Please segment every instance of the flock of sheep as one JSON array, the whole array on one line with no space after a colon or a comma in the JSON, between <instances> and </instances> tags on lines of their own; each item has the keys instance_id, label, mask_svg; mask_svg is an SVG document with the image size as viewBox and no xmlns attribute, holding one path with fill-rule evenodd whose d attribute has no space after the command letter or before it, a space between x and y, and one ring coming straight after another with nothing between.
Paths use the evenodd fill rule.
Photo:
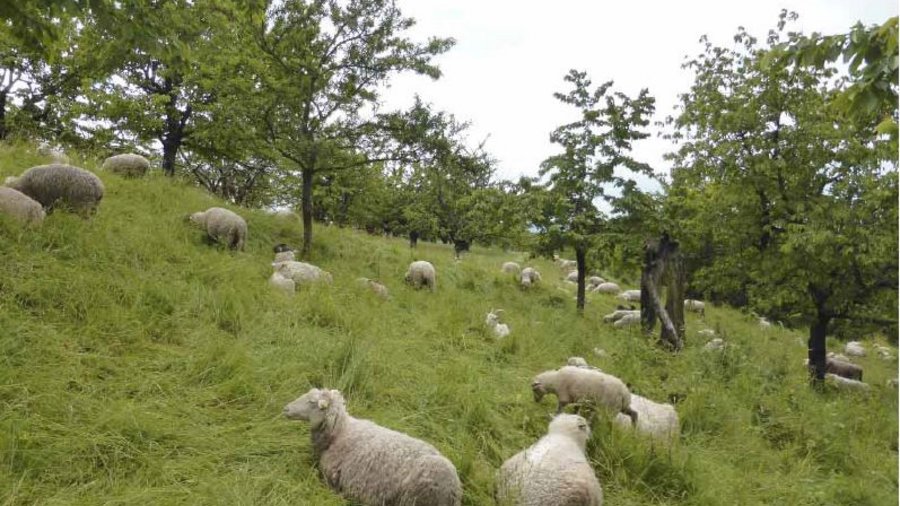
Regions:
<instances>
[{"instance_id":1,"label":"flock of sheep","mask_svg":"<svg viewBox=\"0 0 900 506\"><path fill-rule=\"evenodd\" d=\"M536 403L549 393L557 397L557 414L549 424L547 433L531 446L507 459L498 470L496 494L500 503L527 505L602 505L604 492L584 452L591 429L583 416L563 413L565 406L575 403L582 407L602 409L615 416L615 424L637 430L662 443L678 437L679 419L673 405L658 403L630 392L629 387L620 379L589 365L582 357L571 357L565 366L537 374L530 384ZM462 497L462 486L453 463L426 442L349 415L340 391L314 388L283 408L287 418L310 421L312 442L324 479L333 489L364 505L460 505ZM87 216L95 212L104 195L104 185L94 173L62 162L30 168L17 177L8 178L0 189L0 211L33 225L39 225L50 211L61 207ZM315 265L298 261L288 245L275 245L270 285L292 293L299 287L311 283L332 283L332 275ZM247 223L240 215L223 208L215 207L189 215L190 222L204 229L209 239L242 251L247 239ZM141 155L125 154L107 158L101 169L127 177L140 177L147 173L149 162ZM863 369L843 356L828 356L828 373L844 386L861 387ZM436 269L427 260L410 263L404 281L414 287L436 290ZM640 290L621 290L618 285L593 275L586 280L589 291L615 295L627 302L640 302ZM507 261L500 270L513 275L524 289L541 282L541 274L534 268ZM632 307L621 306L602 320L619 327L640 323L640 312ZM490 310L484 323L498 339L510 335L509 325L500 322L501 310ZM385 300L390 297L387 287L378 281L360 277L357 282ZM568 282L577 282L574 261L555 258ZM704 314L703 301L684 300L684 309ZM848 343L845 351L849 356L866 353L859 343ZM725 348L722 339L714 338L704 347L709 350ZM700 332L713 338L711 328ZM767 328L768 322L760 319L760 325Z\"/></svg>"}]
</instances>

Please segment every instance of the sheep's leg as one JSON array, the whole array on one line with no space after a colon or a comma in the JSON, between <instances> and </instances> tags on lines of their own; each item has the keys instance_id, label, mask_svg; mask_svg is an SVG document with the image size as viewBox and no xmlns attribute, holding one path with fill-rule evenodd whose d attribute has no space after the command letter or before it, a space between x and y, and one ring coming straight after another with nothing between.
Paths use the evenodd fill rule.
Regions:
<instances>
[{"instance_id":1,"label":"sheep's leg","mask_svg":"<svg viewBox=\"0 0 900 506\"><path fill-rule=\"evenodd\" d=\"M635 428L637 426L638 414L638 413L631 408L630 407L626 407L621 410L621 412L627 415L631 418L632 424Z\"/></svg>"},{"instance_id":2,"label":"sheep's leg","mask_svg":"<svg viewBox=\"0 0 900 506\"><path fill-rule=\"evenodd\" d=\"M559 414L563 412L563 410L568 403L563 401L564 400L559 399L558 402L557 412L555 413Z\"/></svg>"}]
</instances>

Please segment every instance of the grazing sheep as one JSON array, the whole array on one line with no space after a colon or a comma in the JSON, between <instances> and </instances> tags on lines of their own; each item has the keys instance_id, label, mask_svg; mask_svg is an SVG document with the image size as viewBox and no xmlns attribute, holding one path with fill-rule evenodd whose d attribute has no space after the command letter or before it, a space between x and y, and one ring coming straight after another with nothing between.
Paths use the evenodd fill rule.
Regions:
<instances>
[{"instance_id":1,"label":"grazing sheep","mask_svg":"<svg viewBox=\"0 0 900 506\"><path fill-rule=\"evenodd\" d=\"M840 389L851 390L860 390L865 391L869 389L869 385L860 381L850 379L831 373L826 373L825 378L826 382L830 382Z\"/></svg>"},{"instance_id":2,"label":"grazing sheep","mask_svg":"<svg viewBox=\"0 0 900 506\"><path fill-rule=\"evenodd\" d=\"M430 262L424 261L414 261L409 266L404 278L406 282L416 289L426 286L433 292L436 288L436 272L434 267Z\"/></svg>"},{"instance_id":3,"label":"grazing sheep","mask_svg":"<svg viewBox=\"0 0 900 506\"><path fill-rule=\"evenodd\" d=\"M704 315L705 313L705 303L699 300L689 299L684 299L684 310L689 311L695 312Z\"/></svg>"},{"instance_id":4,"label":"grazing sheep","mask_svg":"<svg viewBox=\"0 0 900 506\"><path fill-rule=\"evenodd\" d=\"M846 355L832 352L827 353L827 358L839 360L845 362L851 362L850 357L849 359Z\"/></svg>"},{"instance_id":5,"label":"grazing sheep","mask_svg":"<svg viewBox=\"0 0 900 506\"><path fill-rule=\"evenodd\" d=\"M119 154L107 158L102 164L101 169L124 177L135 178L143 177L150 170L150 162L144 157L138 154Z\"/></svg>"},{"instance_id":6,"label":"grazing sheep","mask_svg":"<svg viewBox=\"0 0 900 506\"><path fill-rule=\"evenodd\" d=\"M592 365L588 364L586 360L582 357L576 356L572 356L567 359L566 365L571 366L584 368L592 370L601 371L601 369Z\"/></svg>"},{"instance_id":7,"label":"grazing sheep","mask_svg":"<svg viewBox=\"0 0 900 506\"><path fill-rule=\"evenodd\" d=\"M771 328L771 323L767 318L763 317L758 317L758 324L760 328L764 330L769 330L767 329Z\"/></svg>"},{"instance_id":8,"label":"grazing sheep","mask_svg":"<svg viewBox=\"0 0 900 506\"><path fill-rule=\"evenodd\" d=\"M567 272L574 269L577 269L577 262L574 260L569 260L560 258L557 254L553 256L555 262L563 272Z\"/></svg>"},{"instance_id":9,"label":"grazing sheep","mask_svg":"<svg viewBox=\"0 0 900 506\"><path fill-rule=\"evenodd\" d=\"M533 379L531 386L536 402L540 402L544 395L551 393L555 394L558 400L557 413L561 413L565 406L573 402L590 401L611 410L629 415L632 419L633 423L637 423L637 413L630 408L631 395L628 388L619 378L599 371L571 366L564 366L557 370L546 371L539 374Z\"/></svg>"},{"instance_id":10,"label":"grazing sheep","mask_svg":"<svg viewBox=\"0 0 900 506\"><path fill-rule=\"evenodd\" d=\"M105 189L101 180L91 172L77 167L59 164L52 164L33 167L25 171L19 178L7 178L7 186L24 194L40 203L45 210L49 212L58 207L67 207L86 216L96 210L104 194Z\"/></svg>"},{"instance_id":11,"label":"grazing sheep","mask_svg":"<svg viewBox=\"0 0 900 506\"><path fill-rule=\"evenodd\" d=\"M524 287L529 287L538 282L542 280L540 273L535 269L531 267L525 267L521 272L519 277L521 285Z\"/></svg>"},{"instance_id":12,"label":"grazing sheep","mask_svg":"<svg viewBox=\"0 0 900 506\"><path fill-rule=\"evenodd\" d=\"M565 281L573 283L577 283L578 277L578 271L576 270L568 273L565 278Z\"/></svg>"},{"instance_id":13,"label":"grazing sheep","mask_svg":"<svg viewBox=\"0 0 900 506\"><path fill-rule=\"evenodd\" d=\"M196 212L190 215L189 219L191 223L199 226L205 230L209 239L217 242L224 241L230 249L243 250L247 235L247 225L244 219L235 213L227 209L217 207L213 207L201 212Z\"/></svg>"},{"instance_id":14,"label":"grazing sheep","mask_svg":"<svg viewBox=\"0 0 900 506\"><path fill-rule=\"evenodd\" d=\"M499 314L503 311L502 309L494 310L492 309L486 316L485 323L493 332L496 337L503 338L509 335L510 331L508 324L499 323Z\"/></svg>"},{"instance_id":15,"label":"grazing sheep","mask_svg":"<svg viewBox=\"0 0 900 506\"><path fill-rule=\"evenodd\" d=\"M630 406L638 413L638 422L636 426L638 431L648 435L657 440L664 441L675 439L680 432L678 415L673 405L657 403L639 395L632 393ZM613 421L617 424L625 428L633 428L630 419L620 412Z\"/></svg>"},{"instance_id":16,"label":"grazing sheep","mask_svg":"<svg viewBox=\"0 0 900 506\"><path fill-rule=\"evenodd\" d=\"M363 277L357 279L357 283L363 286L368 288L379 297L383 299L389 299L389 292L386 286L379 282L368 278Z\"/></svg>"},{"instance_id":17,"label":"grazing sheep","mask_svg":"<svg viewBox=\"0 0 900 506\"><path fill-rule=\"evenodd\" d=\"M614 322L613 327L620 328L632 325L640 324L641 318L640 311L630 311L630 312Z\"/></svg>"},{"instance_id":18,"label":"grazing sheep","mask_svg":"<svg viewBox=\"0 0 900 506\"><path fill-rule=\"evenodd\" d=\"M296 286L295 282L291 279L284 276L281 272L275 271L269 279L269 284L274 287L284 291L288 293L294 293Z\"/></svg>"},{"instance_id":19,"label":"grazing sheep","mask_svg":"<svg viewBox=\"0 0 900 506\"><path fill-rule=\"evenodd\" d=\"M591 351L593 352L595 356L603 358L602 357L607 357L607 352L601 348L597 347L596 347Z\"/></svg>"},{"instance_id":20,"label":"grazing sheep","mask_svg":"<svg viewBox=\"0 0 900 506\"><path fill-rule=\"evenodd\" d=\"M697 332L698 334L702 336L711 337L715 336L715 330L706 328L708 329L702 329Z\"/></svg>"},{"instance_id":21,"label":"grazing sheep","mask_svg":"<svg viewBox=\"0 0 900 506\"><path fill-rule=\"evenodd\" d=\"M715 338L707 342L704 346L704 351L712 351L723 350L726 345L723 339L719 338Z\"/></svg>"},{"instance_id":22,"label":"grazing sheep","mask_svg":"<svg viewBox=\"0 0 900 506\"><path fill-rule=\"evenodd\" d=\"M603 506L602 488L585 454L586 444L590 434L590 428L586 420L579 415L559 414L549 423L548 432L533 445L506 460L498 472L496 497L499 504L513 504L521 506Z\"/></svg>"},{"instance_id":23,"label":"grazing sheep","mask_svg":"<svg viewBox=\"0 0 900 506\"><path fill-rule=\"evenodd\" d=\"M382 427L368 420L354 418L347 412L344 399L339 391L314 388L283 408L288 419L310 421L313 448L319 462L319 468L329 486L352 501L366 506L403 505L460 506L462 496L462 488L455 467L430 444L405 434Z\"/></svg>"},{"instance_id":24,"label":"grazing sheep","mask_svg":"<svg viewBox=\"0 0 900 506\"><path fill-rule=\"evenodd\" d=\"M284 277L292 280L298 286L320 282L331 284L333 280L332 275L328 272L314 265L302 262L292 261L286 261L284 262L277 262L272 264L276 271Z\"/></svg>"},{"instance_id":25,"label":"grazing sheep","mask_svg":"<svg viewBox=\"0 0 900 506\"><path fill-rule=\"evenodd\" d=\"M641 292L639 289L635 290L626 290L619 294L617 297L626 301L631 302L640 302L641 298Z\"/></svg>"},{"instance_id":26,"label":"grazing sheep","mask_svg":"<svg viewBox=\"0 0 900 506\"><path fill-rule=\"evenodd\" d=\"M826 357L826 373L834 374L842 377L859 381L862 381L863 371L862 367L847 361L843 361L828 357ZM809 360L808 358L804 360L804 364L809 368Z\"/></svg>"},{"instance_id":27,"label":"grazing sheep","mask_svg":"<svg viewBox=\"0 0 900 506\"><path fill-rule=\"evenodd\" d=\"M605 282L597 285L591 290L594 292L601 293L614 294L618 294L621 290L619 286L615 283L609 282Z\"/></svg>"},{"instance_id":28,"label":"grazing sheep","mask_svg":"<svg viewBox=\"0 0 900 506\"><path fill-rule=\"evenodd\" d=\"M37 226L41 224L45 217L45 212L40 203L36 201L24 194L14 189L5 187L0 187L0 213L6 214L28 225Z\"/></svg>"},{"instance_id":29,"label":"grazing sheep","mask_svg":"<svg viewBox=\"0 0 900 506\"><path fill-rule=\"evenodd\" d=\"M606 282L602 277L596 276L590 276L586 282L587 286L592 290L593 290L598 286Z\"/></svg>"},{"instance_id":30,"label":"grazing sheep","mask_svg":"<svg viewBox=\"0 0 900 506\"><path fill-rule=\"evenodd\" d=\"M510 274L518 274L521 269L519 264L515 262L504 262L501 267L502 272Z\"/></svg>"},{"instance_id":31,"label":"grazing sheep","mask_svg":"<svg viewBox=\"0 0 900 506\"><path fill-rule=\"evenodd\" d=\"M861 342L856 341L852 341L845 344L844 353L849 356L863 357L866 356L866 351Z\"/></svg>"},{"instance_id":32,"label":"grazing sheep","mask_svg":"<svg viewBox=\"0 0 900 506\"><path fill-rule=\"evenodd\" d=\"M632 310L618 309L612 313L608 314L603 317L603 321L607 323L611 323L616 322L628 315L635 315L640 316L640 310Z\"/></svg>"},{"instance_id":33,"label":"grazing sheep","mask_svg":"<svg viewBox=\"0 0 900 506\"><path fill-rule=\"evenodd\" d=\"M881 345L876 345L875 348L876 353L881 359L886 360L892 360L894 357L892 350L889 347Z\"/></svg>"}]
</instances>

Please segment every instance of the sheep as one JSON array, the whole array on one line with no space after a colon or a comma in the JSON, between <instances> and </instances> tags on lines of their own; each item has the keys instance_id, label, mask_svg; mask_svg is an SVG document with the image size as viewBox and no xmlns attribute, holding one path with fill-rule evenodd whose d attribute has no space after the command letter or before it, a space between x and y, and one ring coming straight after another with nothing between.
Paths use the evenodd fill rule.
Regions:
<instances>
[{"instance_id":1,"label":"sheep","mask_svg":"<svg viewBox=\"0 0 900 506\"><path fill-rule=\"evenodd\" d=\"M554 261L564 273L577 268L577 262L574 260L561 259L558 255L554 254Z\"/></svg>"},{"instance_id":2,"label":"sheep","mask_svg":"<svg viewBox=\"0 0 900 506\"><path fill-rule=\"evenodd\" d=\"M760 328L764 330L769 330L767 329L771 328L771 323L767 318L763 317L758 317L758 324Z\"/></svg>"},{"instance_id":3,"label":"sheep","mask_svg":"<svg viewBox=\"0 0 900 506\"><path fill-rule=\"evenodd\" d=\"M501 269L503 273L512 274L518 274L521 269L519 264L515 262L506 262L502 264Z\"/></svg>"},{"instance_id":4,"label":"sheep","mask_svg":"<svg viewBox=\"0 0 900 506\"><path fill-rule=\"evenodd\" d=\"M330 273L314 265L302 262L294 261L287 261L283 262L276 262L272 264L276 271L284 277L293 280L297 286L319 282L332 283L333 279Z\"/></svg>"},{"instance_id":5,"label":"sheep","mask_svg":"<svg viewBox=\"0 0 900 506\"><path fill-rule=\"evenodd\" d=\"M881 359L886 360L892 360L894 357L892 350L889 347L881 345L875 345L875 349L876 353Z\"/></svg>"},{"instance_id":6,"label":"sheep","mask_svg":"<svg viewBox=\"0 0 900 506\"><path fill-rule=\"evenodd\" d=\"M617 297L626 301L631 302L639 302L641 299L641 290L637 289L638 290L626 290L619 294Z\"/></svg>"},{"instance_id":7,"label":"sheep","mask_svg":"<svg viewBox=\"0 0 900 506\"><path fill-rule=\"evenodd\" d=\"M273 248L275 255L273 262L278 263L288 261L296 261L295 253L288 245L283 243L278 243Z\"/></svg>"},{"instance_id":8,"label":"sheep","mask_svg":"<svg viewBox=\"0 0 900 506\"><path fill-rule=\"evenodd\" d=\"M243 250L247 235L247 225L244 219L235 213L227 209L216 207L212 207L205 211L192 213L189 217L190 222L203 228L207 233L208 238L214 241L225 241L230 249Z\"/></svg>"},{"instance_id":9,"label":"sheep","mask_svg":"<svg viewBox=\"0 0 900 506\"><path fill-rule=\"evenodd\" d=\"M577 283L578 279L578 271L576 270L568 273L565 278L565 281L573 283Z\"/></svg>"},{"instance_id":10,"label":"sheep","mask_svg":"<svg viewBox=\"0 0 900 506\"><path fill-rule=\"evenodd\" d=\"M844 353L849 356L863 357L866 356L866 351L861 342L856 341L852 341L845 344Z\"/></svg>"},{"instance_id":11,"label":"sheep","mask_svg":"<svg viewBox=\"0 0 900 506\"><path fill-rule=\"evenodd\" d=\"M541 281L541 274L535 269L531 267L525 267L521 272L519 277L521 285L524 287L530 287L537 282Z\"/></svg>"},{"instance_id":12,"label":"sheep","mask_svg":"<svg viewBox=\"0 0 900 506\"><path fill-rule=\"evenodd\" d=\"M424 261L414 261L409 266L404 278L406 282L417 289L426 285L433 293L436 289L436 272L434 267L430 262Z\"/></svg>"},{"instance_id":13,"label":"sheep","mask_svg":"<svg viewBox=\"0 0 900 506\"><path fill-rule=\"evenodd\" d=\"M851 362L850 358L843 354L831 352L827 353L827 358L839 360L845 362Z\"/></svg>"},{"instance_id":14,"label":"sheep","mask_svg":"<svg viewBox=\"0 0 900 506\"><path fill-rule=\"evenodd\" d=\"M863 369L858 365L828 357L826 357L826 373L830 373L845 378L862 381L863 377ZM809 360L808 357L803 363L809 368Z\"/></svg>"},{"instance_id":15,"label":"sheep","mask_svg":"<svg viewBox=\"0 0 900 506\"><path fill-rule=\"evenodd\" d=\"M597 367L588 364L586 360L582 357L576 356L572 356L567 359L566 365L570 366L579 367L591 370L601 371L601 369Z\"/></svg>"},{"instance_id":16,"label":"sheep","mask_svg":"<svg viewBox=\"0 0 900 506\"><path fill-rule=\"evenodd\" d=\"M592 291L599 293L617 294L621 291L620 287L615 283L609 282L605 282L597 285L592 288Z\"/></svg>"},{"instance_id":17,"label":"sheep","mask_svg":"<svg viewBox=\"0 0 900 506\"><path fill-rule=\"evenodd\" d=\"M508 324L499 323L499 314L503 311L502 309L492 310L486 315L485 323L493 332L496 337L503 338L509 335L510 331Z\"/></svg>"},{"instance_id":18,"label":"sheep","mask_svg":"<svg viewBox=\"0 0 900 506\"><path fill-rule=\"evenodd\" d=\"M22 193L40 203L48 213L57 207L66 207L85 215L95 212L104 194L105 189L101 180L94 174L81 168L60 164L52 164L32 167L15 178L7 178L6 186Z\"/></svg>"},{"instance_id":19,"label":"sheep","mask_svg":"<svg viewBox=\"0 0 900 506\"><path fill-rule=\"evenodd\" d=\"M689 311L695 312L704 315L705 313L705 303L699 300L689 299L684 299L684 310Z\"/></svg>"},{"instance_id":20,"label":"sheep","mask_svg":"<svg viewBox=\"0 0 900 506\"><path fill-rule=\"evenodd\" d=\"M24 194L14 189L5 187L0 187L0 213L6 214L28 225L37 226L41 224L45 218L46 214L41 204Z\"/></svg>"},{"instance_id":21,"label":"sheep","mask_svg":"<svg viewBox=\"0 0 900 506\"><path fill-rule=\"evenodd\" d=\"M284 291L288 293L294 293L296 288L296 284L291 278L284 276L280 271L275 271L269 279L269 284L274 287Z\"/></svg>"},{"instance_id":22,"label":"sheep","mask_svg":"<svg viewBox=\"0 0 900 506\"><path fill-rule=\"evenodd\" d=\"M514 504L522 506L603 506L603 493L602 488L585 454L587 441L590 435L590 428L586 420L579 415L559 414L549 423L547 433L534 444L505 461L498 472L497 479L496 499L499 504Z\"/></svg>"},{"instance_id":23,"label":"sheep","mask_svg":"<svg viewBox=\"0 0 900 506\"><path fill-rule=\"evenodd\" d=\"M593 352L595 356L602 358L607 356L607 352L603 349L598 347L596 347L591 351Z\"/></svg>"},{"instance_id":24,"label":"sheep","mask_svg":"<svg viewBox=\"0 0 900 506\"><path fill-rule=\"evenodd\" d=\"M699 335L707 337L713 337L716 335L715 330L707 328L706 329L702 329L697 332Z\"/></svg>"},{"instance_id":25,"label":"sheep","mask_svg":"<svg viewBox=\"0 0 900 506\"><path fill-rule=\"evenodd\" d=\"M70 160L61 147L57 146L51 146L47 141L42 141L37 149L38 153L44 156L50 156L54 164L69 164Z\"/></svg>"},{"instance_id":26,"label":"sheep","mask_svg":"<svg viewBox=\"0 0 900 506\"><path fill-rule=\"evenodd\" d=\"M641 322L641 318L640 311L630 311L630 312L614 322L613 326L617 328L621 328L627 326L638 324Z\"/></svg>"},{"instance_id":27,"label":"sheep","mask_svg":"<svg viewBox=\"0 0 900 506\"><path fill-rule=\"evenodd\" d=\"M726 345L722 338L714 338L706 343L704 346L704 351L714 351L723 350Z\"/></svg>"},{"instance_id":28,"label":"sheep","mask_svg":"<svg viewBox=\"0 0 900 506\"><path fill-rule=\"evenodd\" d=\"M593 290L598 286L606 282L602 277L596 276L591 276L587 279L586 284Z\"/></svg>"},{"instance_id":29,"label":"sheep","mask_svg":"<svg viewBox=\"0 0 900 506\"><path fill-rule=\"evenodd\" d=\"M639 310L632 310L618 309L612 313L608 314L603 317L603 321L607 323L613 323L618 321L626 316L636 314L639 318L640 312Z\"/></svg>"},{"instance_id":30,"label":"sheep","mask_svg":"<svg viewBox=\"0 0 900 506\"><path fill-rule=\"evenodd\" d=\"M657 403L639 395L632 393L631 400L631 406L638 414L638 423L635 427L638 431L648 435L657 440L664 441L675 439L680 432L678 415L673 405ZM633 428L629 418L620 412L613 422L624 428Z\"/></svg>"},{"instance_id":31,"label":"sheep","mask_svg":"<svg viewBox=\"0 0 900 506\"><path fill-rule=\"evenodd\" d=\"M138 154L119 154L107 158L102 164L101 169L124 177L135 178L143 177L150 170L150 162L144 157Z\"/></svg>"},{"instance_id":32,"label":"sheep","mask_svg":"<svg viewBox=\"0 0 900 506\"><path fill-rule=\"evenodd\" d=\"M383 299L389 299L389 292L386 286L379 282L365 277L361 277L356 280L359 285L368 288L379 297Z\"/></svg>"},{"instance_id":33,"label":"sheep","mask_svg":"<svg viewBox=\"0 0 900 506\"><path fill-rule=\"evenodd\" d=\"M367 506L402 505L460 506L462 498L462 487L454 465L433 446L409 435L380 426L371 421L352 417L347 410L340 391L314 388L285 406L283 413L288 419L310 421L313 451L318 459L320 471L329 486L353 502Z\"/></svg>"},{"instance_id":34,"label":"sheep","mask_svg":"<svg viewBox=\"0 0 900 506\"><path fill-rule=\"evenodd\" d=\"M633 423L637 423L638 414L630 408L631 395L628 388L619 378L599 371L571 366L564 366L557 370L546 371L539 374L533 379L531 386L535 401L539 403L546 393L554 393L558 400L557 413L562 412L563 408L570 403L584 401L591 401L608 409L624 413L632 418Z\"/></svg>"},{"instance_id":35,"label":"sheep","mask_svg":"<svg viewBox=\"0 0 900 506\"><path fill-rule=\"evenodd\" d=\"M860 390L865 391L869 389L869 385L863 382L852 379L850 379L831 373L825 373L825 380L833 384L840 389L853 390Z\"/></svg>"}]
</instances>

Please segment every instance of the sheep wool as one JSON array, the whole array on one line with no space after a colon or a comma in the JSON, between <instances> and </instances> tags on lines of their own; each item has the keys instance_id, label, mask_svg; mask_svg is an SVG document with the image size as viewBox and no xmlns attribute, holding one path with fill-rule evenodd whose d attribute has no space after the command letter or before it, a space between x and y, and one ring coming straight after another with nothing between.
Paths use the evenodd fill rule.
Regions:
<instances>
[{"instance_id":1,"label":"sheep wool","mask_svg":"<svg viewBox=\"0 0 900 506\"><path fill-rule=\"evenodd\" d=\"M295 261L295 255L294 251L290 250L276 252L273 262L277 263L289 261Z\"/></svg>"},{"instance_id":2,"label":"sheep wool","mask_svg":"<svg viewBox=\"0 0 900 506\"><path fill-rule=\"evenodd\" d=\"M638 288L638 290L626 290L619 294L618 298L625 300L629 302L640 302L641 298L641 292Z\"/></svg>"},{"instance_id":3,"label":"sheep wool","mask_svg":"<svg viewBox=\"0 0 900 506\"><path fill-rule=\"evenodd\" d=\"M298 286L321 282L331 284L333 280L332 275L328 272L314 265L302 262L292 261L272 263L276 272L286 278L290 279Z\"/></svg>"},{"instance_id":4,"label":"sheep wool","mask_svg":"<svg viewBox=\"0 0 900 506\"><path fill-rule=\"evenodd\" d=\"M641 319L640 311L632 311L613 322L613 327L620 328L633 325L636 325L640 323Z\"/></svg>"},{"instance_id":5,"label":"sheep wool","mask_svg":"<svg viewBox=\"0 0 900 506\"><path fill-rule=\"evenodd\" d=\"M497 499L499 504L514 504L520 506L603 506L603 490L585 454L586 444L590 434L590 427L585 419L578 415L562 414L556 416L549 424L547 434L530 447L516 454L503 463L498 473Z\"/></svg>"},{"instance_id":6,"label":"sheep wool","mask_svg":"<svg viewBox=\"0 0 900 506\"><path fill-rule=\"evenodd\" d=\"M845 344L844 353L849 356L862 357L866 356L866 351L861 342L856 341L852 341Z\"/></svg>"},{"instance_id":7,"label":"sheep wool","mask_svg":"<svg viewBox=\"0 0 900 506\"><path fill-rule=\"evenodd\" d=\"M684 299L684 308L686 311L690 311L702 314L706 313L705 312L705 303L699 300L689 299Z\"/></svg>"},{"instance_id":8,"label":"sheep wool","mask_svg":"<svg viewBox=\"0 0 900 506\"><path fill-rule=\"evenodd\" d=\"M487 313L485 323L492 331L497 338L503 338L508 336L510 332L509 325L499 322L499 315L503 310L492 310L491 312Z\"/></svg>"},{"instance_id":9,"label":"sheep wool","mask_svg":"<svg viewBox=\"0 0 900 506\"><path fill-rule=\"evenodd\" d=\"M587 285L591 287L592 291L593 290L598 286L606 282L602 277L596 276L590 276L587 280Z\"/></svg>"},{"instance_id":10,"label":"sheep wool","mask_svg":"<svg viewBox=\"0 0 900 506\"><path fill-rule=\"evenodd\" d=\"M0 213L9 215L22 222L28 225L37 226L41 224L45 217L45 212L41 204L24 194L14 189L5 187L0 187Z\"/></svg>"},{"instance_id":11,"label":"sheep wool","mask_svg":"<svg viewBox=\"0 0 900 506\"><path fill-rule=\"evenodd\" d=\"M539 374L534 378L531 385L535 401L539 403L545 394L552 393L556 395L558 400L557 413L561 412L566 405L576 402L589 401L613 411L628 414L636 424L638 415L630 408L631 396L629 389L619 378L596 370L573 366L564 366L557 370L546 371Z\"/></svg>"},{"instance_id":12,"label":"sheep wool","mask_svg":"<svg viewBox=\"0 0 900 506\"><path fill-rule=\"evenodd\" d=\"M643 433L658 441L669 441L676 438L680 432L678 415L673 405L657 403L639 395L631 394L631 406L638 414L638 421L636 428L639 432ZM627 429L634 429L628 416L618 413L614 421L618 425Z\"/></svg>"},{"instance_id":13,"label":"sheep wool","mask_svg":"<svg viewBox=\"0 0 900 506\"><path fill-rule=\"evenodd\" d=\"M640 310L636 310L618 309L612 313L608 314L603 317L603 321L607 323L613 323L618 321L629 315L635 315L640 316Z\"/></svg>"},{"instance_id":14,"label":"sheep wool","mask_svg":"<svg viewBox=\"0 0 900 506\"><path fill-rule=\"evenodd\" d=\"M52 164L33 167L27 170L19 177L8 182L7 186L24 194L40 203L47 212L59 207L64 207L83 214L90 214L96 210L104 194L105 189L101 180L94 174L81 168L60 164Z\"/></svg>"},{"instance_id":15,"label":"sheep wool","mask_svg":"<svg viewBox=\"0 0 900 506\"><path fill-rule=\"evenodd\" d=\"M211 240L218 242L223 241L232 249L243 250L247 235L247 225L244 219L232 211L223 208L213 207L201 212L196 212L190 215L189 219L194 224L199 226L204 229Z\"/></svg>"},{"instance_id":16,"label":"sheep wool","mask_svg":"<svg viewBox=\"0 0 900 506\"><path fill-rule=\"evenodd\" d=\"M295 282L291 279L283 275L279 272L275 271L269 279L269 284L274 287L284 291L288 293L294 293L296 286Z\"/></svg>"},{"instance_id":17,"label":"sheep wool","mask_svg":"<svg viewBox=\"0 0 900 506\"><path fill-rule=\"evenodd\" d=\"M150 162L144 157L138 154L127 153L112 156L107 158L102 164L101 169L124 177L133 178L140 178L147 174L150 168Z\"/></svg>"},{"instance_id":18,"label":"sheep wool","mask_svg":"<svg viewBox=\"0 0 900 506\"><path fill-rule=\"evenodd\" d=\"M521 269L519 264L515 262L506 262L502 264L501 269L503 273L512 274L518 274Z\"/></svg>"},{"instance_id":19,"label":"sheep wool","mask_svg":"<svg viewBox=\"0 0 900 506\"><path fill-rule=\"evenodd\" d=\"M567 274L566 276L565 281L575 283L577 283L578 278L578 274L577 269L576 271L572 271Z\"/></svg>"},{"instance_id":20,"label":"sheep wool","mask_svg":"<svg viewBox=\"0 0 900 506\"><path fill-rule=\"evenodd\" d=\"M436 271L434 267L430 262L424 261L414 261L409 266L404 278L406 282L414 288L428 287L433 292L436 288Z\"/></svg>"},{"instance_id":21,"label":"sheep wool","mask_svg":"<svg viewBox=\"0 0 900 506\"><path fill-rule=\"evenodd\" d=\"M519 276L520 282L523 287L529 287L538 282L542 280L540 273L535 269L531 267L525 267L521 272Z\"/></svg>"},{"instance_id":22,"label":"sheep wool","mask_svg":"<svg viewBox=\"0 0 900 506\"><path fill-rule=\"evenodd\" d=\"M313 389L284 407L284 414L289 419L310 421L313 447L322 473L329 486L352 501L367 506L395 505L400 506L424 505L439 506L460 506L462 497L462 487L455 468L452 463L430 444L402 433L382 427L370 421L352 417L346 409L344 400L339 391Z\"/></svg>"},{"instance_id":23,"label":"sheep wool","mask_svg":"<svg viewBox=\"0 0 900 506\"><path fill-rule=\"evenodd\" d=\"M386 286L374 280L367 278L363 277L357 279L357 282L360 286L368 288L370 290L379 297L383 299L389 299L389 292Z\"/></svg>"},{"instance_id":24,"label":"sheep wool","mask_svg":"<svg viewBox=\"0 0 900 506\"><path fill-rule=\"evenodd\" d=\"M618 294L621 290L619 286L615 283L609 282L603 282L593 287L592 291L597 293Z\"/></svg>"}]
</instances>

